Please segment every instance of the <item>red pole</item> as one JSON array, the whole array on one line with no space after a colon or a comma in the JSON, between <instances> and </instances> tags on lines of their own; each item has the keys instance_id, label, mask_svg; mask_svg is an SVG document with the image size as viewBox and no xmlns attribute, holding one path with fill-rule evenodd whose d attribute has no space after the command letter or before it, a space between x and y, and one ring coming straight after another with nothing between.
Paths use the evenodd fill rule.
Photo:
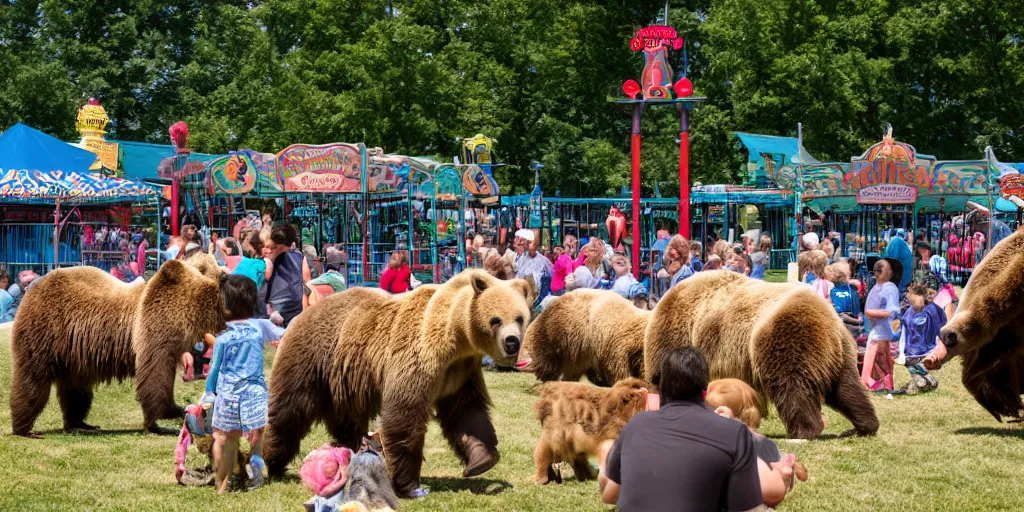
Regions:
<instances>
[{"instance_id":1,"label":"red pole","mask_svg":"<svg viewBox=\"0 0 1024 512\"><path fill-rule=\"evenodd\" d=\"M688 240L690 237L689 188L689 144L688 109L680 105L680 155L679 176L680 182L679 217L679 234Z\"/></svg>"},{"instance_id":2,"label":"red pole","mask_svg":"<svg viewBox=\"0 0 1024 512\"><path fill-rule=\"evenodd\" d=\"M640 223L640 195L641 191L640 172L641 128L641 119L643 108L643 103L639 103L634 106L632 127L631 144L632 184L632 259L632 268L634 276L639 279L640 263L640 246L641 242Z\"/></svg>"},{"instance_id":3,"label":"red pole","mask_svg":"<svg viewBox=\"0 0 1024 512\"><path fill-rule=\"evenodd\" d=\"M177 177L172 177L171 192L171 232L172 236L179 236L179 185Z\"/></svg>"}]
</instances>

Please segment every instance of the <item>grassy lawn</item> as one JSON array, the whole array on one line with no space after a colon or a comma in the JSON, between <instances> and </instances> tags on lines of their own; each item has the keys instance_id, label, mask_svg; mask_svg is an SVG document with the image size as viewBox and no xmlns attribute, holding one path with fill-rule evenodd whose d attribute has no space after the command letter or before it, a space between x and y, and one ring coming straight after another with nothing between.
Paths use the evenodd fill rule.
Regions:
<instances>
[{"instance_id":1,"label":"grassy lawn","mask_svg":"<svg viewBox=\"0 0 1024 512\"><path fill-rule=\"evenodd\" d=\"M959 384L959 364L954 362L938 373L940 389L926 396L872 399L883 420L879 436L865 439L834 439L851 425L828 409L829 424L825 439L795 444L781 439L786 433L776 418L768 419L762 431L776 438L784 452L795 451L811 472L809 481L798 485L781 510L1021 510L1024 505L1024 479L1020 478L1024 451L1024 427L999 424L984 412ZM48 435L41 441L10 437L9 405L10 359L6 328L0 336L0 510L301 510L300 504L311 495L297 478L273 482L257 491L217 497L211 488L194 489L176 486L173 476L174 438L140 434L141 412L134 399L130 382L99 387L89 421L106 429L98 435L66 435L60 432L60 413L55 395L35 427ZM500 440L502 460L492 472L474 479L460 479L461 467L443 441L435 424L430 428L423 475L432 492L425 500L403 502L402 510L594 511L611 509L599 503L594 482L539 486L532 483L532 451L540 428L531 413L533 379L531 375L487 373L487 380L494 403L493 414ZM177 384L177 397L181 403L199 400L203 383ZM303 443L303 453L328 440L323 430L318 428ZM898 383L906 382L906 372L899 366ZM163 425L181 427L170 420ZM290 474L297 474L297 462Z\"/></svg>"}]
</instances>

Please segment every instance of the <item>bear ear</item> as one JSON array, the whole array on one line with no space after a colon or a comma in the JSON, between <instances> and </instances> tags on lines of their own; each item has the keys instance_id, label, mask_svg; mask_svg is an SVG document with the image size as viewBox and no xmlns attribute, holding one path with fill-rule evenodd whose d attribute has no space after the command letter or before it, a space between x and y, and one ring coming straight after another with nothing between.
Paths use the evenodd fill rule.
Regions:
<instances>
[{"instance_id":1,"label":"bear ear","mask_svg":"<svg viewBox=\"0 0 1024 512\"><path fill-rule=\"evenodd\" d=\"M537 295L537 287L533 275L529 275L525 278L512 280L511 284L522 293L524 297L527 301L532 303Z\"/></svg>"},{"instance_id":2,"label":"bear ear","mask_svg":"<svg viewBox=\"0 0 1024 512\"><path fill-rule=\"evenodd\" d=\"M487 281L483 276L479 274L472 275L471 282L472 286L476 294L479 294L483 292L487 289L489 285Z\"/></svg>"}]
</instances>

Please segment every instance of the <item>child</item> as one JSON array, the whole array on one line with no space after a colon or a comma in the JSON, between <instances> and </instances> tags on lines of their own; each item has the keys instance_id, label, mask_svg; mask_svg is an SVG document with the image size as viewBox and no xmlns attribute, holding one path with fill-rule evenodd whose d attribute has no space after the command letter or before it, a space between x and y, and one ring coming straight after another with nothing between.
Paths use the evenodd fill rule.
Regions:
<instances>
[{"instance_id":1,"label":"child","mask_svg":"<svg viewBox=\"0 0 1024 512\"><path fill-rule=\"evenodd\" d=\"M268 312L265 303L266 283L272 275L273 265L271 261L265 257L264 239L259 231L253 231L249 236L248 242L244 248L244 256L240 259L231 273L235 275L242 275L252 280L257 285L259 311L258 318L266 318Z\"/></svg>"},{"instance_id":2,"label":"child","mask_svg":"<svg viewBox=\"0 0 1024 512\"><path fill-rule=\"evenodd\" d=\"M827 301L831 301L830 296L832 288L832 283L825 279L825 268L828 263L828 258L825 252L816 249L806 251L798 256L798 271L804 283L813 287L816 293Z\"/></svg>"},{"instance_id":3,"label":"child","mask_svg":"<svg viewBox=\"0 0 1024 512\"><path fill-rule=\"evenodd\" d=\"M702 246L700 242L695 240L690 242L690 249L691 253L690 264L694 272L700 272L703 268L703 263L701 259Z\"/></svg>"},{"instance_id":4,"label":"child","mask_svg":"<svg viewBox=\"0 0 1024 512\"><path fill-rule=\"evenodd\" d=\"M708 257L708 261L704 265L702 269L704 271L719 270L722 266L722 260L717 254L713 254Z\"/></svg>"},{"instance_id":5,"label":"child","mask_svg":"<svg viewBox=\"0 0 1024 512\"><path fill-rule=\"evenodd\" d=\"M614 279L611 290L626 298L631 298L630 291L633 285L638 283L631 271L631 263L627 257L621 253L617 253L612 257L611 261L614 272Z\"/></svg>"},{"instance_id":6,"label":"child","mask_svg":"<svg viewBox=\"0 0 1024 512\"><path fill-rule=\"evenodd\" d=\"M930 375L922 362L935 349L940 329L944 326L947 320L945 312L929 299L935 291L929 289L922 283L916 283L908 287L907 297L911 305L903 315L901 321L902 331L900 341L900 355L897 362L905 364L910 374L910 382L898 392L912 395L933 390L938 383L934 376Z\"/></svg>"},{"instance_id":7,"label":"child","mask_svg":"<svg viewBox=\"0 0 1024 512\"><path fill-rule=\"evenodd\" d=\"M876 261L873 270L876 282L869 292L865 303L864 314L868 322L869 330L862 372L862 381L872 392L889 392L893 389L892 374L892 356L890 350L891 342L894 338L892 321L899 318L900 310L899 292L893 278L901 276L898 269L899 261L887 258Z\"/></svg>"},{"instance_id":8,"label":"child","mask_svg":"<svg viewBox=\"0 0 1024 512\"><path fill-rule=\"evenodd\" d=\"M705 399L706 406L718 414L741 422L747 425L753 440L754 451L758 458L758 469L763 497L766 505L774 507L781 503L792 487L794 474L800 481L805 481L807 477L805 467L795 462L795 456L791 454L783 456L774 442L757 431L760 425L761 417L758 406L759 398L756 392L746 383L738 379L720 379L709 383Z\"/></svg>"},{"instance_id":9,"label":"child","mask_svg":"<svg viewBox=\"0 0 1024 512\"><path fill-rule=\"evenodd\" d=\"M863 320L861 316L859 296L855 287L850 284L850 274L849 265L844 262L830 264L826 269L826 273L833 282L833 287L830 293L831 302L840 318L856 340L863 329Z\"/></svg>"},{"instance_id":10,"label":"child","mask_svg":"<svg viewBox=\"0 0 1024 512\"><path fill-rule=\"evenodd\" d=\"M215 346L203 403L206 408L213 404L214 445L213 450L216 469L216 485L218 494L226 491L230 473L235 461L239 439L246 432L250 433L251 456L248 468L251 473L250 489L262 484L264 463L261 446L263 428L267 421L267 388L263 374L263 352L265 343L280 338L284 331L265 320L252 320L257 312L257 293L254 281L242 275L229 275L222 278L220 287L228 326L227 330L219 334L214 341L212 335L206 334L206 340Z\"/></svg>"}]
</instances>

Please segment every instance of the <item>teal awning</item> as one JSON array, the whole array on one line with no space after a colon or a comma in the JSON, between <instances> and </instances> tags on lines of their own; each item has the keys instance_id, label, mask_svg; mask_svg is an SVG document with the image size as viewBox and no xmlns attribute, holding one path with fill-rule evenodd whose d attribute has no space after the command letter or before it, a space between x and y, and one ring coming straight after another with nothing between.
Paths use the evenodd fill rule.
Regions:
<instances>
[{"instance_id":1,"label":"teal awning","mask_svg":"<svg viewBox=\"0 0 1024 512\"><path fill-rule=\"evenodd\" d=\"M762 154L767 154L775 156L783 156L783 164L795 164L800 163L798 154L802 155L804 164L817 163L818 161L805 150L799 152L798 138L776 136L738 132L732 132L739 138L742 145L747 149L750 154L749 160L760 165L764 165Z\"/></svg>"},{"instance_id":2,"label":"teal awning","mask_svg":"<svg viewBox=\"0 0 1024 512\"><path fill-rule=\"evenodd\" d=\"M120 164L126 178L130 180L158 179L158 166L162 160L175 154L174 146L147 143L123 141L113 141L119 145L121 160ZM205 162L221 156L198 153L191 153L190 161Z\"/></svg>"}]
</instances>

